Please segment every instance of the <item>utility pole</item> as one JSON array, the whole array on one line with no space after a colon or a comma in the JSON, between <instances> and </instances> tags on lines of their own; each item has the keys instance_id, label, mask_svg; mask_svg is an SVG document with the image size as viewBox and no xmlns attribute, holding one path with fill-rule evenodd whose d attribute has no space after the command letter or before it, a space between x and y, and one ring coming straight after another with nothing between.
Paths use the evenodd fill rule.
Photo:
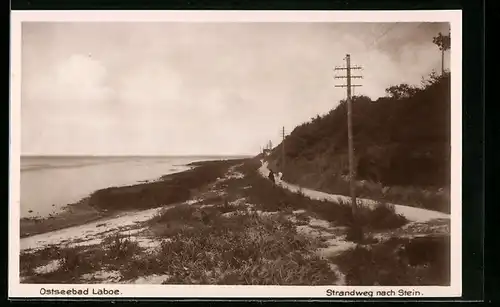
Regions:
<instances>
[{"instance_id":1,"label":"utility pole","mask_svg":"<svg viewBox=\"0 0 500 307\"><path fill-rule=\"evenodd\" d=\"M361 67L357 66L352 67L350 61L350 56L348 53L345 58L346 62L346 67L335 67L335 70L346 70L346 76L335 76L335 79L346 78L346 84L335 85L335 87L347 87L347 109L348 141L349 168L350 191L352 204L353 216L355 218L357 210L357 205L355 189L355 178L354 155L353 135L352 128L352 103L351 90L352 88L362 86L360 85L351 83L351 79L356 78L362 78L362 76L351 76L351 70L356 69L361 69Z\"/></svg>"},{"instance_id":2,"label":"utility pole","mask_svg":"<svg viewBox=\"0 0 500 307\"><path fill-rule=\"evenodd\" d=\"M282 135L282 173L284 173L285 169L285 135L285 128L283 125L281 133Z\"/></svg>"},{"instance_id":3,"label":"utility pole","mask_svg":"<svg viewBox=\"0 0 500 307\"><path fill-rule=\"evenodd\" d=\"M442 66L441 64L442 68L442 75L444 75L444 51L446 50L442 49L441 48L441 52L442 60L441 62Z\"/></svg>"}]
</instances>

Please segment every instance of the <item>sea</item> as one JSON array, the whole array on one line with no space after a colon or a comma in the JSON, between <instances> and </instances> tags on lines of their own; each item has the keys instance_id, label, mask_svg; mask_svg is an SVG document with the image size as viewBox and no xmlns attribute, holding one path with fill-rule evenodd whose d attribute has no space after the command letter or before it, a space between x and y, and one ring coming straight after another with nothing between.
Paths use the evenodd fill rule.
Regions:
<instances>
[{"instance_id":1,"label":"sea","mask_svg":"<svg viewBox=\"0 0 500 307\"><path fill-rule=\"evenodd\" d=\"M190 168L187 164L200 161L243 158L239 156L188 156L174 157L170 156L152 157L107 157L83 156L79 157L49 156L21 156L20 191L20 212L21 218L37 217L44 218L62 211L67 204L74 203L88 196L96 190L113 186L124 186L158 179L164 175L184 171Z\"/></svg>"}]
</instances>

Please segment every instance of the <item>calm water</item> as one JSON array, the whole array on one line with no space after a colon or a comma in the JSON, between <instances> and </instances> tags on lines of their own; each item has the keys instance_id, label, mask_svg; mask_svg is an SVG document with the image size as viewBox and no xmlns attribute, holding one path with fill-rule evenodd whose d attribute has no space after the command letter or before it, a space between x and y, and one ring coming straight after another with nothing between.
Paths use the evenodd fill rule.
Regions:
<instances>
[{"instance_id":1,"label":"calm water","mask_svg":"<svg viewBox=\"0 0 500 307\"><path fill-rule=\"evenodd\" d=\"M112 186L117 186L133 184L141 181L158 179L160 176L185 170L189 168L186 164L197 161L211 160L231 157L102 157L21 157L21 184L20 189L21 217L27 217L36 216L45 217L52 213L58 212L66 205L77 201L87 196L95 190Z\"/></svg>"}]
</instances>

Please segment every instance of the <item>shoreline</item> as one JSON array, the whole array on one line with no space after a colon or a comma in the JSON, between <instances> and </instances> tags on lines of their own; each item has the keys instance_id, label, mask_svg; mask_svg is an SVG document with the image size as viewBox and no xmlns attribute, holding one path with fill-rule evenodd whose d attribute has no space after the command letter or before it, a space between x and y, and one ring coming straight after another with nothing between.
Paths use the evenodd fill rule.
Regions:
<instances>
[{"instance_id":1,"label":"shoreline","mask_svg":"<svg viewBox=\"0 0 500 307\"><path fill-rule=\"evenodd\" d=\"M35 284L48 283L173 284L200 284L361 285L373 284L384 285L448 285L450 280L446 265L449 260L449 221L413 222L383 206L378 209L362 208L364 236L359 238L351 227L350 207L341 202L318 200L271 183L261 172L263 166L257 157L252 159L200 164L198 169L165 179L167 184L186 184L193 189L188 199L156 208L141 207L133 212L127 212L112 218L26 238L21 240L20 269L21 283ZM419 253L405 247L416 244L438 256L431 259L421 258ZM417 261L416 265L399 267L405 261ZM365 272L387 272L384 276Z\"/></svg>"},{"instance_id":2,"label":"shoreline","mask_svg":"<svg viewBox=\"0 0 500 307\"><path fill-rule=\"evenodd\" d=\"M91 201L92 197L98 194L111 189L115 191L121 191L130 190L139 187L149 187L158 183L163 183L167 184L171 181L173 186L172 190L174 195L178 187L174 184L180 178L188 178L197 176L196 170L213 164L222 163L222 164L241 161L245 160L250 158L237 158L233 159L210 160L202 161L196 161L181 165L188 169L182 171L159 176L158 178L144 181L144 180L131 185L112 187L112 186L96 190L78 201L64 206L62 211L49 217L25 217L20 219L20 239L51 232L112 218L124 213L131 212L143 209L139 207L137 208L130 207L118 208L104 208L92 205ZM196 178L192 178L191 182L196 182Z\"/></svg>"}]
</instances>

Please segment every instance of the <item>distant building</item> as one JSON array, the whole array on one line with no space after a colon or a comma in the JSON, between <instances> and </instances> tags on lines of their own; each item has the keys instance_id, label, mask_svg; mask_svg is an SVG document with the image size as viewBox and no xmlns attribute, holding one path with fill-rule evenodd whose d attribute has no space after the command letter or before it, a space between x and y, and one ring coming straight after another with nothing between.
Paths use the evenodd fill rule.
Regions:
<instances>
[{"instance_id":1,"label":"distant building","mask_svg":"<svg viewBox=\"0 0 500 307\"><path fill-rule=\"evenodd\" d=\"M270 149L264 149L263 152L263 154L267 156L268 155L272 152L271 151Z\"/></svg>"}]
</instances>

